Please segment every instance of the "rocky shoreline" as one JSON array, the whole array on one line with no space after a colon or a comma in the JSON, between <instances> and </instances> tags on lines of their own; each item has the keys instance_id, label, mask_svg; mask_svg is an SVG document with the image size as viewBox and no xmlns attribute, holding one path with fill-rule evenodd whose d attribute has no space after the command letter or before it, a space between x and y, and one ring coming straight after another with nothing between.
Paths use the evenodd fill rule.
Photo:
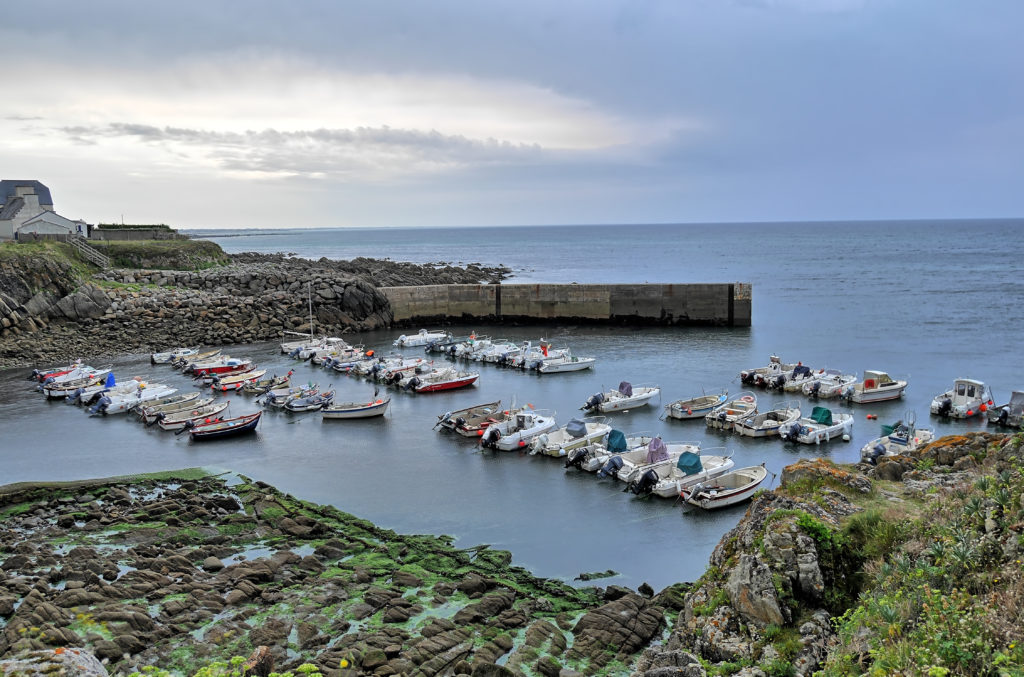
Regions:
<instances>
[{"instance_id":1,"label":"rocky shoreline","mask_svg":"<svg viewBox=\"0 0 1024 677\"><path fill-rule=\"evenodd\" d=\"M0 257L0 366L17 366L70 359L84 355L99 357L135 352L154 352L178 345L223 345L280 339L284 331L309 332L311 304L315 331L334 335L389 327L394 319L387 298L378 290L379 286L500 282L510 271L470 264L463 268L443 264L421 265L363 258L345 261L295 259L284 255L239 254L231 257L232 264L195 271L156 269L115 269L87 274L69 261L47 254Z\"/></svg>"}]
</instances>

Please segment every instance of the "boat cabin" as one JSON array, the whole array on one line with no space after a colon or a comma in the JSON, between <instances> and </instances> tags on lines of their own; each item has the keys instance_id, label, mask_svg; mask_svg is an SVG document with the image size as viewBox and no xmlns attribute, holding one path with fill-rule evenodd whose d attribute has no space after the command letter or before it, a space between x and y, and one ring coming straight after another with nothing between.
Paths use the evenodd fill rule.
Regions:
<instances>
[{"instance_id":1,"label":"boat cabin","mask_svg":"<svg viewBox=\"0 0 1024 677\"><path fill-rule=\"evenodd\" d=\"M954 407L958 405L976 405L980 402L987 402L991 397L986 384L980 381L972 379L956 379L952 391L952 404Z\"/></svg>"},{"instance_id":2,"label":"boat cabin","mask_svg":"<svg viewBox=\"0 0 1024 677\"><path fill-rule=\"evenodd\" d=\"M895 383L885 371L865 370L864 374L863 385L864 389L871 389L883 387L887 384Z\"/></svg>"}]
</instances>

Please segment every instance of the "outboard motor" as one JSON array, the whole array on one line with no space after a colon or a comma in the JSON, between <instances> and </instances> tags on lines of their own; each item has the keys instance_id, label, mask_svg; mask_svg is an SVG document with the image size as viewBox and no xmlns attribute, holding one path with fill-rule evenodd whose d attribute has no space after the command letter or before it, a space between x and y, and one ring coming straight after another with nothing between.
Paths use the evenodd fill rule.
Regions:
<instances>
[{"instance_id":1,"label":"outboard motor","mask_svg":"<svg viewBox=\"0 0 1024 677\"><path fill-rule=\"evenodd\" d=\"M614 476L623 467L623 460L619 455L615 455L607 461L603 467L597 473L598 477L605 477Z\"/></svg>"},{"instance_id":2,"label":"outboard motor","mask_svg":"<svg viewBox=\"0 0 1024 677\"><path fill-rule=\"evenodd\" d=\"M1001 426L1008 426L1009 408L1004 407L1000 412L996 423Z\"/></svg>"},{"instance_id":3,"label":"outboard motor","mask_svg":"<svg viewBox=\"0 0 1024 677\"><path fill-rule=\"evenodd\" d=\"M745 384L749 384L753 383L754 377L753 372L743 371L740 373L741 383Z\"/></svg>"},{"instance_id":4,"label":"outboard motor","mask_svg":"<svg viewBox=\"0 0 1024 677\"><path fill-rule=\"evenodd\" d=\"M874 446L865 456L865 461L871 463L872 465L876 465L878 459L886 454L886 447L880 443Z\"/></svg>"},{"instance_id":5,"label":"outboard motor","mask_svg":"<svg viewBox=\"0 0 1024 677\"><path fill-rule=\"evenodd\" d=\"M530 446L531 453L537 453L543 449L547 445L549 438L546 433L542 433L542 434L536 437L531 441Z\"/></svg>"},{"instance_id":6,"label":"outboard motor","mask_svg":"<svg viewBox=\"0 0 1024 677\"><path fill-rule=\"evenodd\" d=\"M418 376L413 376L402 386L405 391L413 390L416 386L420 385L421 381Z\"/></svg>"},{"instance_id":7,"label":"outboard motor","mask_svg":"<svg viewBox=\"0 0 1024 677\"><path fill-rule=\"evenodd\" d=\"M795 440L799 437L802 426L799 423L795 422L786 429L780 432L780 436L785 440Z\"/></svg>"},{"instance_id":8,"label":"outboard motor","mask_svg":"<svg viewBox=\"0 0 1024 677\"><path fill-rule=\"evenodd\" d=\"M485 448L495 448L497 443L501 436L501 432L495 427L491 427L486 430L481 438L481 445Z\"/></svg>"},{"instance_id":9,"label":"outboard motor","mask_svg":"<svg viewBox=\"0 0 1024 677\"><path fill-rule=\"evenodd\" d=\"M90 409L90 415L107 415L107 410L112 402L111 398L104 393L98 402Z\"/></svg>"},{"instance_id":10,"label":"outboard motor","mask_svg":"<svg viewBox=\"0 0 1024 677\"><path fill-rule=\"evenodd\" d=\"M458 429L465 425L466 419L460 416L454 420L454 429Z\"/></svg>"},{"instance_id":11,"label":"outboard motor","mask_svg":"<svg viewBox=\"0 0 1024 677\"><path fill-rule=\"evenodd\" d=\"M817 398L819 394L821 386L821 381L816 381L811 384L810 391L810 397Z\"/></svg>"},{"instance_id":12,"label":"outboard motor","mask_svg":"<svg viewBox=\"0 0 1024 677\"><path fill-rule=\"evenodd\" d=\"M589 410L594 409L603 402L604 398L603 393L598 393L588 398L582 409Z\"/></svg>"},{"instance_id":13,"label":"outboard motor","mask_svg":"<svg viewBox=\"0 0 1024 677\"><path fill-rule=\"evenodd\" d=\"M627 489L639 496L645 496L650 494L657 483L659 479L658 472L652 468L641 475L639 479L633 480L627 485Z\"/></svg>"},{"instance_id":14,"label":"outboard motor","mask_svg":"<svg viewBox=\"0 0 1024 677\"><path fill-rule=\"evenodd\" d=\"M294 350L289 353L288 357L290 358L297 359L301 353L302 349L301 347L293 349Z\"/></svg>"},{"instance_id":15,"label":"outboard motor","mask_svg":"<svg viewBox=\"0 0 1024 677\"><path fill-rule=\"evenodd\" d=\"M951 398L946 397L942 400L939 405L938 409L936 413L940 416L947 417L949 416L952 410L952 403Z\"/></svg>"},{"instance_id":16,"label":"outboard motor","mask_svg":"<svg viewBox=\"0 0 1024 677\"><path fill-rule=\"evenodd\" d=\"M590 451L590 446L585 446L571 451L567 457L564 466L567 469L571 467L575 467L578 469L582 469L582 463L589 457Z\"/></svg>"},{"instance_id":17,"label":"outboard motor","mask_svg":"<svg viewBox=\"0 0 1024 677\"><path fill-rule=\"evenodd\" d=\"M43 387L50 385L55 381L55 377L51 376L47 376L43 381L41 385Z\"/></svg>"},{"instance_id":18,"label":"outboard motor","mask_svg":"<svg viewBox=\"0 0 1024 677\"><path fill-rule=\"evenodd\" d=\"M151 427L157 424L166 418L166 414L163 412L161 412L156 415L152 421L145 423L145 427ZM185 423L187 425L192 422L189 421Z\"/></svg>"},{"instance_id":19,"label":"outboard motor","mask_svg":"<svg viewBox=\"0 0 1024 677\"><path fill-rule=\"evenodd\" d=\"M84 388L80 387L71 393L66 397L65 403L70 405L75 404L81 403L81 398L84 393Z\"/></svg>"},{"instance_id":20,"label":"outboard motor","mask_svg":"<svg viewBox=\"0 0 1024 677\"><path fill-rule=\"evenodd\" d=\"M780 375L772 379L768 384L768 389L773 390L777 389L781 389L784 385L786 381L786 375Z\"/></svg>"}]
</instances>

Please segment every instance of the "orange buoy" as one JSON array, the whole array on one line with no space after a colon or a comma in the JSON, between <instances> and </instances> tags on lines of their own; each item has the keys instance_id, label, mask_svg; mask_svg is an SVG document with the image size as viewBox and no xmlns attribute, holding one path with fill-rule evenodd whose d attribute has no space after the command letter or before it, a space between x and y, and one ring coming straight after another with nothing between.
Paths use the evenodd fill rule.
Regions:
<instances>
[{"instance_id":1,"label":"orange buoy","mask_svg":"<svg viewBox=\"0 0 1024 677\"><path fill-rule=\"evenodd\" d=\"M979 410L979 411L983 413L987 411L987 405L983 403L983 404L980 405Z\"/></svg>"},{"instance_id":2,"label":"orange buoy","mask_svg":"<svg viewBox=\"0 0 1024 677\"><path fill-rule=\"evenodd\" d=\"M974 411L969 409L966 413L967 416L969 417L974 415Z\"/></svg>"},{"instance_id":3,"label":"orange buoy","mask_svg":"<svg viewBox=\"0 0 1024 677\"><path fill-rule=\"evenodd\" d=\"M877 415L873 414L867 414L866 417L866 419L871 420L875 420L877 419Z\"/></svg>"}]
</instances>

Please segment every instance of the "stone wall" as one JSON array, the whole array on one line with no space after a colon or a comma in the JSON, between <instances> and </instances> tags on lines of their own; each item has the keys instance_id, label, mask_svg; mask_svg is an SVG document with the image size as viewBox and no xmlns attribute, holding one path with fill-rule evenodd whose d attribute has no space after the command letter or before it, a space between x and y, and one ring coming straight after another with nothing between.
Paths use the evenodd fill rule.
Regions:
<instances>
[{"instance_id":1,"label":"stone wall","mask_svg":"<svg viewBox=\"0 0 1024 677\"><path fill-rule=\"evenodd\" d=\"M682 325L751 326L751 285L743 283L725 284L566 284L432 285L380 288L391 304L395 322L408 325L426 322L471 320L512 321L572 320L608 323L652 325Z\"/></svg>"}]
</instances>

